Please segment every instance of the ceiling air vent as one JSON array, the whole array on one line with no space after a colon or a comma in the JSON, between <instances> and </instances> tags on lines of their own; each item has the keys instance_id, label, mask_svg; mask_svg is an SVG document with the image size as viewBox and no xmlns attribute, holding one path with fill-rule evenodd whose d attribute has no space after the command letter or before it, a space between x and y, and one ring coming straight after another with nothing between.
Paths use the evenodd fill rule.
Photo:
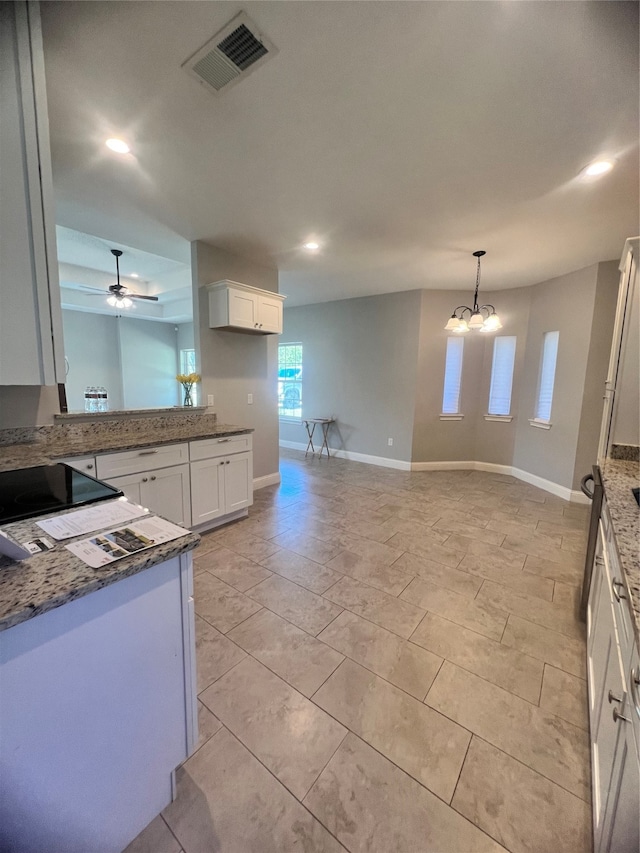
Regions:
<instances>
[{"instance_id":1,"label":"ceiling air vent","mask_svg":"<svg viewBox=\"0 0 640 853\"><path fill-rule=\"evenodd\" d=\"M258 28L245 13L240 13L211 39L186 61L181 67L211 91L217 93L242 79L278 52L277 48L259 32Z\"/></svg>"}]
</instances>

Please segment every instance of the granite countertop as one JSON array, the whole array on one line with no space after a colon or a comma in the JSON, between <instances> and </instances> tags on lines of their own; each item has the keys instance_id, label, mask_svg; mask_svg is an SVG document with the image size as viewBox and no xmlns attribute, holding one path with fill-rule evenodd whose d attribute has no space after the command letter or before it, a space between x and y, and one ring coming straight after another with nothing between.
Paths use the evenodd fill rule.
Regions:
<instances>
[{"instance_id":1,"label":"granite countertop","mask_svg":"<svg viewBox=\"0 0 640 853\"><path fill-rule=\"evenodd\" d=\"M15 561L0 555L0 631L7 629L38 615L63 605L192 549L198 545L201 537L185 529L185 536L114 562L98 569L91 568L64 547L69 542L86 539L91 533L57 542L52 550L34 555L22 561ZM11 538L20 543L31 541L43 535L43 531L36 524L35 518L6 524L3 529ZM74 510L69 510L44 516L39 519L62 515Z\"/></svg>"},{"instance_id":2,"label":"granite countertop","mask_svg":"<svg viewBox=\"0 0 640 853\"><path fill-rule=\"evenodd\" d=\"M607 505L611 519L618 553L629 593L629 604L635 627L636 640L640 645L640 509L630 489L640 486L640 464L636 461L629 461L609 458L600 463Z\"/></svg>"},{"instance_id":3,"label":"granite countertop","mask_svg":"<svg viewBox=\"0 0 640 853\"><path fill-rule=\"evenodd\" d=\"M0 443L0 470L8 470L50 463L62 458L89 455L192 440L251 433L253 429L227 424L218 424L215 415L199 414L190 414L64 424L35 428L31 430L5 430L4 443Z\"/></svg>"}]
</instances>

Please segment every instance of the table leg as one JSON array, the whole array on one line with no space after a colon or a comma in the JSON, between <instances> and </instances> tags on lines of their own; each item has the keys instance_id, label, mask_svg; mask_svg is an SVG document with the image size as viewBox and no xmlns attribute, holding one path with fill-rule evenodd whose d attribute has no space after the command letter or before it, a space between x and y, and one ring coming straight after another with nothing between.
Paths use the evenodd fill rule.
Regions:
<instances>
[{"instance_id":1,"label":"table leg","mask_svg":"<svg viewBox=\"0 0 640 853\"><path fill-rule=\"evenodd\" d=\"M307 446L305 453L305 458L308 453L310 448L313 455L315 452L314 446L312 441L315 428L316 424L314 423L305 422L305 426L307 431L309 440Z\"/></svg>"},{"instance_id":2,"label":"table leg","mask_svg":"<svg viewBox=\"0 0 640 853\"><path fill-rule=\"evenodd\" d=\"M327 457L330 458L330 454L328 444L328 440L327 440L329 428L332 425L329 423L322 423L323 442L320 451L320 456L322 456L322 449L326 447Z\"/></svg>"}]
</instances>

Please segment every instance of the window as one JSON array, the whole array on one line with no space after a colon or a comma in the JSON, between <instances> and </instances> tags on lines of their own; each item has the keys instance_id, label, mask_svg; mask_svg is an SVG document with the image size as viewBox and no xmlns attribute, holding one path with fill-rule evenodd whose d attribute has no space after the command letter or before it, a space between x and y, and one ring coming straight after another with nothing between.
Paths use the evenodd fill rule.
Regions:
<instances>
[{"instance_id":1,"label":"window","mask_svg":"<svg viewBox=\"0 0 640 853\"><path fill-rule=\"evenodd\" d=\"M180 349L179 354L179 374L188 375L192 373L196 373L196 358L195 349ZM198 406L198 385L194 384L191 391L191 396L194 406Z\"/></svg>"},{"instance_id":2,"label":"window","mask_svg":"<svg viewBox=\"0 0 640 853\"><path fill-rule=\"evenodd\" d=\"M460 393L464 339L461 337L448 337L447 342L442 410L443 415L455 415L459 414Z\"/></svg>"},{"instance_id":3,"label":"window","mask_svg":"<svg viewBox=\"0 0 640 853\"><path fill-rule=\"evenodd\" d=\"M535 421L546 423L550 421L559 337L559 331L544 332L543 339L542 352L537 396L535 410Z\"/></svg>"},{"instance_id":4,"label":"window","mask_svg":"<svg viewBox=\"0 0 640 853\"><path fill-rule=\"evenodd\" d=\"M516 336L499 336L494 339L493 358L489 399L488 414L498 416L510 416L510 410L514 366L516 347Z\"/></svg>"},{"instance_id":5,"label":"window","mask_svg":"<svg viewBox=\"0 0 640 853\"><path fill-rule=\"evenodd\" d=\"M302 415L302 392L303 348L302 343L281 343L278 347L278 412L280 418L301 420Z\"/></svg>"}]
</instances>

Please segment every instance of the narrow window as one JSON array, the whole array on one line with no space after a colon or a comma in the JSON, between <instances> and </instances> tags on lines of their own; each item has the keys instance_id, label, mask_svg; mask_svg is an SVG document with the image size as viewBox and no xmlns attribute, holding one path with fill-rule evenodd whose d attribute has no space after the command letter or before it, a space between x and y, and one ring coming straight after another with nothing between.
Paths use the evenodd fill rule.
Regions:
<instances>
[{"instance_id":1,"label":"narrow window","mask_svg":"<svg viewBox=\"0 0 640 853\"><path fill-rule=\"evenodd\" d=\"M493 357L489 401L488 414L508 416L510 412L513 376L516 347L516 336L499 336L494 339Z\"/></svg>"},{"instance_id":2,"label":"narrow window","mask_svg":"<svg viewBox=\"0 0 640 853\"><path fill-rule=\"evenodd\" d=\"M447 342L442 410L442 414L459 414L461 381L464 339L461 337L448 337Z\"/></svg>"},{"instance_id":3,"label":"narrow window","mask_svg":"<svg viewBox=\"0 0 640 853\"><path fill-rule=\"evenodd\" d=\"M559 337L559 331L544 332L543 339L539 383L535 411L535 421L550 422L555 375Z\"/></svg>"},{"instance_id":4,"label":"narrow window","mask_svg":"<svg viewBox=\"0 0 640 853\"><path fill-rule=\"evenodd\" d=\"M283 343L278 345L278 412L280 418L291 419L302 419L302 382L303 360L303 348L302 343Z\"/></svg>"}]
</instances>

